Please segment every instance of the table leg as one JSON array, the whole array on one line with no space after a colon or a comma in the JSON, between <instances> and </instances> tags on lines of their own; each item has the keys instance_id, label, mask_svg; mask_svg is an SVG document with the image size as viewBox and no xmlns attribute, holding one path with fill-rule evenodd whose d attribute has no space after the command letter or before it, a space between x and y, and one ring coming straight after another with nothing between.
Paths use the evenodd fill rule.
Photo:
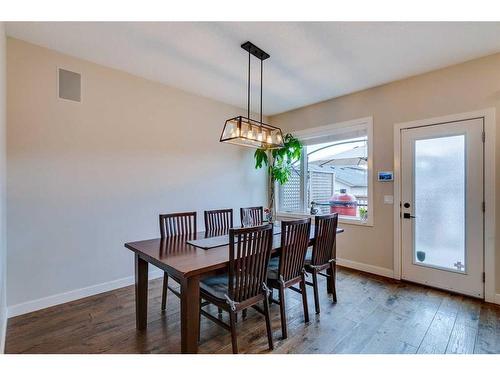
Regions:
<instances>
[{"instance_id":1,"label":"table leg","mask_svg":"<svg viewBox=\"0 0 500 375\"><path fill-rule=\"evenodd\" d=\"M147 323L147 313L148 291L148 263L142 259L136 254L135 257L135 295L136 317L136 328L140 330L146 329Z\"/></svg>"},{"instance_id":2,"label":"table leg","mask_svg":"<svg viewBox=\"0 0 500 375\"><path fill-rule=\"evenodd\" d=\"M195 354L198 350L199 326L199 308L200 310L199 297L200 293L199 288L199 276L195 276L183 280L181 283L181 352Z\"/></svg>"}]
</instances>

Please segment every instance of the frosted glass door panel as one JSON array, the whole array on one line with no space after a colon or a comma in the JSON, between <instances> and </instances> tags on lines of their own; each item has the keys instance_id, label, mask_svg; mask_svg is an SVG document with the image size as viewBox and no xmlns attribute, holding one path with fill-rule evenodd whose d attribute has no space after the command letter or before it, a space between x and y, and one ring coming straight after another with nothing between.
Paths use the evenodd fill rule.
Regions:
<instances>
[{"instance_id":1,"label":"frosted glass door panel","mask_svg":"<svg viewBox=\"0 0 500 375\"><path fill-rule=\"evenodd\" d=\"M415 140L414 153L414 234L414 264L430 266L461 272L466 272L465 225L466 202L465 149L465 135L453 136Z\"/></svg>"}]
</instances>

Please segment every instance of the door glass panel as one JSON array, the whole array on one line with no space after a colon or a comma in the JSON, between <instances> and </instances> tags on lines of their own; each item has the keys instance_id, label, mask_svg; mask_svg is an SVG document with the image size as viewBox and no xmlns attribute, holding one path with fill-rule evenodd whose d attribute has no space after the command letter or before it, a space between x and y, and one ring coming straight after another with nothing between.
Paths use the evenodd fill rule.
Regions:
<instances>
[{"instance_id":1,"label":"door glass panel","mask_svg":"<svg viewBox=\"0 0 500 375\"><path fill-rule=\"evenodd\" d=\"M414 264L436 267L461 272L466 272L465 256L465 135L458 135L438 138L415 140L414 183L414 245Z\"/></svg>"}]
</instances>

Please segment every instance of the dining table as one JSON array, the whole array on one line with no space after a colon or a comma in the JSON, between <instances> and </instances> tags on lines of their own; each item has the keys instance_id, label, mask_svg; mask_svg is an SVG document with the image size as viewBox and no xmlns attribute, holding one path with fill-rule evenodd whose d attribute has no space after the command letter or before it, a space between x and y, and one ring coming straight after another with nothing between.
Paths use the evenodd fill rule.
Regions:
<instances>
[{"instance_id":1,"label":"dining table","mask_svg":"<svg viewBox=\"0 0 500 375\"><path fill-rule=\"evenodd\" d=\"M178 236L151 239L125 243L125 247L133 252L135 257L135 294L136 328L141 331L147 329L148 287L148 265L151 264L166 272L180 284L181 326L181 353L197 353L198 347L200 310L200 279L228 270L229 260L229 242L228 237L215 233L198 232L190 237ZM279 254L281 248L280 223L275 221L272 250L272 254ZM311 226L309 247L313 245L314 239L314 225ZM337 233L343 233L343 229L337 227Z\"/></svg>"}]
</instances>

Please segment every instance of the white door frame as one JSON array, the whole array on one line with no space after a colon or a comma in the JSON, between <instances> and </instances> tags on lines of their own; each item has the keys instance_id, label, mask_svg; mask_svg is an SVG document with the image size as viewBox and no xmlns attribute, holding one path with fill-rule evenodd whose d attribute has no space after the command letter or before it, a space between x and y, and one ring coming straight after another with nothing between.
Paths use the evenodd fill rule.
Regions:
<instances>
[{"instance_id":1,"label":"white door frame","mask_svg":"<svg viewBox=\"0 0 500 375\"><path fill-rule=\"evenodd\" d=\"M485 302L500 303L495 298L495 221L496 217L495 204L495 134L496 130L495 111L495 107L476 111L401 123L394 124L394 279L401 279L401 261L402 257L401 230L401 222L400 218L401 206L401 130L404 129L459 121L476 118L484 118L485 139L484 150L484 193L486 208L485 212L484 239L484 261L485 283Z\"/></svg>"}]
</instances>

